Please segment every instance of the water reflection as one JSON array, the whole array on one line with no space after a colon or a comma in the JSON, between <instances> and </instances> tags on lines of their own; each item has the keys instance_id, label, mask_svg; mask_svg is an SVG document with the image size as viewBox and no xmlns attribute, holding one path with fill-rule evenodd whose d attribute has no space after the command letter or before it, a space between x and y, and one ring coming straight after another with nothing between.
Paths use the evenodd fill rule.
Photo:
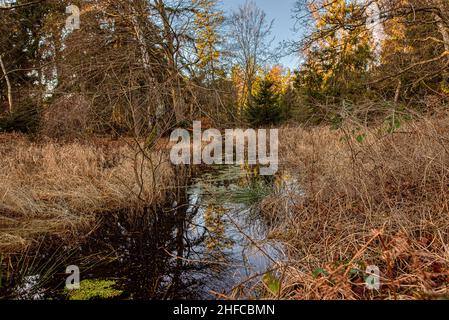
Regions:
<instances>
[{"instance_id":1,"label":"water reflection","mask_svg":"<svg viewBox=\"0 0 449 320\"><path fill-rule=\"evenodd\" d=\"M123 292L120 299L211 299L226 295L239 293L243 297L254 291L249 288L259 279L253 275L261 275L273 265L274 259L279 258L277 244L268 242L266 238L268 232L267 227L258 213L249 203L266 191L265 187L272 188L267 181L259 181L258 177L250 176L238 167L228 167L221 170L215 170L205 173L193 183L171 208L162 211L147 209L139 213L121 212L103 216L99 227L78 247L67 263L79 265L82 279L114 279ZM65 274L55 273L50 284L46 284L45 297L64 298L63 289ZM15 294L28 294L16 290Z\"/></svg>"},{"instance_id":2,"label":"water reflection","mask_svg":"<svg viewBox=\"0 0 449 320\"><path fill-rule=\"evenodd\" d=\"M203 243L199 244L198 249L199 256L208 259L212 258L223 267L220 271L221 279L217 277L212 281L207 283L204 289L228 295L235 289L245 294L245 287L251 290L251 286L259 279L255 277L252 282L247 280L256 275L262 274L270 268L279 256L276 243L267 241L268 229L257 209L251 206L251 200L257 201L259 196L263 196L269 190L257 189L261 184L268 188L273 188L267 181L259 180L264 178L254 176L238 167L228 167L217 172L203 175L189 190L189 201L192 207L197 208L198 213L194 218L188 234L197 234L205 231L205 238ZM245 282L245 286L238 285Z\"/></svg>"}]
</instances>

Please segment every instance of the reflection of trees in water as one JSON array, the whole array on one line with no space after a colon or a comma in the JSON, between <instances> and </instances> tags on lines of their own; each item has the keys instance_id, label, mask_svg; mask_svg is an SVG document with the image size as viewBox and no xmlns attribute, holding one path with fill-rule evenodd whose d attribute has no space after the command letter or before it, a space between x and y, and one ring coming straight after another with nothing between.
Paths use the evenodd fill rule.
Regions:
<instances>
[{"instance_id":1,"label":"reflection of trees in water","mask_svg":"<svg viewBox=\"0 0 449 320\"><path fill-rule=\"evenodd\" d=\"M201 298L208 295L203 290L212 277L219 277L219 272L223 267L214 263L223 260L219 249L220 243L216 244L216 250L207 254L200 248L204 245L211 246L204 241L212 238L206 230L193 236L188 230L194 218L198 213L198 208L193 208L185 205L177 208L155 213L147 210L141 215L131 218L129 214L122 213L104 218L104 222L97 232L91 235L90 239L83 249L84 254L96 253L100 255L107 255L112 251L116 258L113 262L94 269L89 276L96 278L117 278L122 285L125 293L125 298L144 299L190 299ZM210 227L214 226L215 220L211 222Z\"/></svg>"},{"instance_id":2,"label":"reflection of trees in water","mask_svg":"<svg viewBox=\"0 0 449 320\"><path fill-rule=\"evenodd\" d=\"M73 243L76 252L72 253L73 249L58 247L55 240L49 242L56 245L42 247L48 249L48 253L55 252L54 258L70 255L57 269L46 286L46 297L60 298L66 276L63 271L67 265L75 264L80 267L81 279L114 279L125 293L119 298L142 299L194 299L212 297L207 291L210 285L221 282L222 271L226 268L225 257L219 239L213 246L211 240L224 238L224 227L219 227L215 218L207 221L207 227L198 225L200 232L190 233L196 216L203 214L198 206L191 206L185 197L177 201L184 204L174 209L156 210L146 209L139 213L126 211L106 214L102 217L98 228L84 240L80 249ZM37 252L36 266L48 264L45 252ZM2 296L12 296L13 293L1 287ZM15 279L19 283L24 279ZM12 283L8 289L14 288Z\"/></svg>"},{"instance_id":3,"label":"reflection of trees in water","mask_svg":"<svg viewBox=\"0 0 449 320\"><path fill-rule=\"evenodd\" d=\"M233 244L231 240L227 236L225 233L227 227L223 217L227 210L221 206L210 204L208 204L204 211L204 223L205 227L208 231L208 234L205 240L207 251L211 255L215 253L223 254L224 249L231 249Z\"/></svg>"},{"instance_id":4,"label":"reflection of trees in water","mask_svg":"<svg viewBox=\"0 0 449 320\"><path fill-rule=\"evenodd\" d=\"M231 221L230 213L245 207L228 199L234 185L249 185L247 176L237 176L232 171L210 181L204 180L205 185L195 185L192 193L178 192L177 208L161 210L153 208L135 212L126 211L102 215L99 227L82 242L81 249L76 242L69 248L41 246L49 252L58 252L58 256L69 256L56 271L51 284L45 286L47 290L46 297L60 298L66 276L63 271L67 265L79 265L81 272L81 280L90 279L114 279L125 293L119 298L148 299L186 299L213 298L208 289L223 293L239 283L239 273L244 278L244 271L252 268L246 266L246 241L233 224L254 225L254 218L246 211L234 217L238 221Z\"/></svg>"},{"instance_id":5,"label":"reflection of trees in water","mask_svg":"<svg viewBox=\"0 0 449 320\"><path fill-rule=\"evenodd\" d=\"M124 289L126 297L137 299L161 299L184 298L196 298L196 289L201 285L197 280L184 277L183 273L200 271L205 267L198 264L192 264L182 259L188 259L189 245L184 236L186 223L192 217L188 217L185 209L179 209L156 213L146 210L143 214L130 219L125 212L112 217L107 217L97 233L93 234L85 249L91 253L100 252L107 255L112 251L116 259L111 263L94 269L91 276L101 278L118 278Z\"/></svg>"}]
</instances>

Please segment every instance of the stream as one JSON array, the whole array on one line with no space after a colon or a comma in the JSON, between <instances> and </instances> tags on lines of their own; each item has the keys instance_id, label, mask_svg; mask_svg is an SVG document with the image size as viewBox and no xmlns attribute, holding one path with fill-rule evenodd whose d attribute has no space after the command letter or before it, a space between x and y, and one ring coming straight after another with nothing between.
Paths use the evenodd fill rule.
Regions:
<instances>
[{"instance_id":1,"label":"stream","mask_svg":"<svg viewBox=\"0 0 449 320\"><path fill-rule=\"evenodd\" d=\"M125 299L214 299L227 297L238 298L257 298L258 291L255 287L276 262L283 260L282 245L272 240L268 240L269 227L254 204L273 191L273 181L256 175L238 166L211 168L198 175L182 193L182 198L167 208L154 213L151 209L139 214L125 211L103 215L98 226L80 246L70 247L54 244L38 250L31 262L23 258L20 279L0 290L0 295L20 299L66 299L72 296L64 288L67 276L64 272L67 265L75 265L79 267L82 288L85 280L90 281L91 291L95 291L95 281L106 280L113 284L106 297Z\"/></svg>"}]
</instances>

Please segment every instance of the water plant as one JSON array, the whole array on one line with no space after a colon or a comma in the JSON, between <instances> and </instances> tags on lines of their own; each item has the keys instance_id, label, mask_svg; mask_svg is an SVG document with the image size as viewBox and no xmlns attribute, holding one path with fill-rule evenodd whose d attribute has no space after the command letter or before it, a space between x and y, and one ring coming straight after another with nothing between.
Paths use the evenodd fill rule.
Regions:
<instances>
[{"instance_id":1,"label":"water plant","mask_svg":"<svg viewBox=\"0 0 449 320\"><path fill-rule=\"evenodd\" d=\"M117 284L115 280L93 280L87 279L80 282L80 289L74 290L66 290L69 300L91 300L96 299L105 300L115 298L121 295L123 291L115 288Z\"/></svg>"}]
</instances>

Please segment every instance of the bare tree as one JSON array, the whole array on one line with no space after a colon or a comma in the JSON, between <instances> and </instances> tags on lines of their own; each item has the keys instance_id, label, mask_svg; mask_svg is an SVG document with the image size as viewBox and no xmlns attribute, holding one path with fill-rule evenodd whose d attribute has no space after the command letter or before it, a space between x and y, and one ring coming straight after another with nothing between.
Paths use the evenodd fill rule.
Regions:
<instances>
[{"instance_id":1,"label":"bare tree","mask_svg":"<svg viewBox=\"0 0 449 320\"><path fill-rule=\"evenodd\" d=\"M246 94L246 102L252 102L252 91L257 72L258 67L268 62L273 56L271 46L273 41L270 37L274 20L268 21L265 12L256 6L255 2L251 1L247 1L234 12L231 15L229 19L229 45L230 53L234 63L240 66L244 73L244 80L245 86L244 90Z\"/></svg>"}]
</instances>

